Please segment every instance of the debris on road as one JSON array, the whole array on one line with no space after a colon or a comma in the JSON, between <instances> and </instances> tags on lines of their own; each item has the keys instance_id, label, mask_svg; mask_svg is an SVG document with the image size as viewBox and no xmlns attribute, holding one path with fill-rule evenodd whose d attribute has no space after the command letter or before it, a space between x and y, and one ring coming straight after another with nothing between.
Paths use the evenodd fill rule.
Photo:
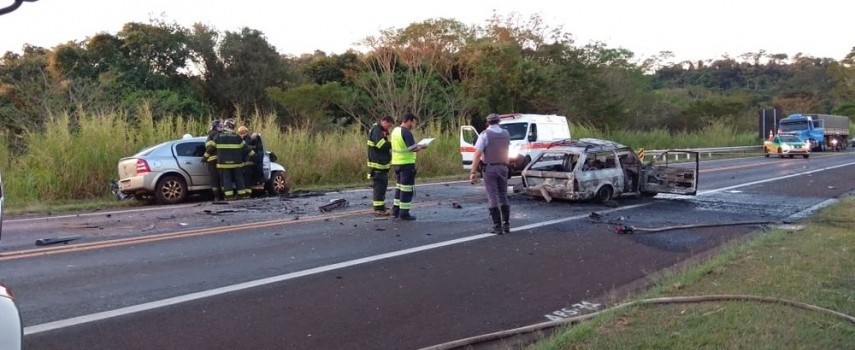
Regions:
<instances>
[{"instance_id":1,"label":"debris on road","mask_svg":"<svg viewBox=\"0 0 855 350\"><path fill-rule=\"evenodd\" d=\"M61 243L66 244L71 241L76 240L82 238L78 234L73 236L66 236L50 238L45 238L36 240L35 245L38 246L42 246Z\"/></svg>"},{"instance_id":2,"label":"debris on road","mask_svg":"<svg viewBox=\"0 0 855 350\"><path fill-rule=\"evenodd\" d=\"M332 199L329 204L323 205L319 207L319 211L323 213L329 212L333 210L339 209L347 206L348 204L347 200L343 199Z\"/></svg>"},{"instance_id":3,"label":"debris on road","mask_svg":"<svg viewBox=\"0 0 855 350\"><path fill-rule=\"evenodd\" d=\"M452 207L455 209L462 209L462 206L457 202L452 202Z\"/></svg>"}]
</instances>

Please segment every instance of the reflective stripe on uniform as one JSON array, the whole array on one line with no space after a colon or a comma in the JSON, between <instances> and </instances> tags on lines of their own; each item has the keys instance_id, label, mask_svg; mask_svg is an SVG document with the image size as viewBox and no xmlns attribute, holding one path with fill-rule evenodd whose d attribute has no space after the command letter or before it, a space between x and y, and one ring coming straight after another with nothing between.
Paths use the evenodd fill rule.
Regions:
<instances>
[{"instance_id":1,"label":"reflective stripe on uniform","mask_svg":"<svg viewBox=\"0 0 855 350\"><path fill-rule=\"evenodd\" d=\"M367 166L370 168L383 170L390 169L392 165L388 164L381 164L368 161Z\"/></svg>"},{"instance_id":2,"label":"reflective stripe on uniform","mask_svg":"<svg viewBox=\"0 0 855 350\"><path fill-rule=\"evenodd\" d=\"M397 184L397 187L400 191L405 192L413 192L414 190L414 185L409 185Z\"/></svg>"}]
</instances>

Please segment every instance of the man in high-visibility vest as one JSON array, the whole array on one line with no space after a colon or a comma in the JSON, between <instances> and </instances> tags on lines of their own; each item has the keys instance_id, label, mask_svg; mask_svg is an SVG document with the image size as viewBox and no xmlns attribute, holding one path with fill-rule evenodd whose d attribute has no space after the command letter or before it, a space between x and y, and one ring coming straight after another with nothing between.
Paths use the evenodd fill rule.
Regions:
<instances>
[{"instance_id":1,"label":"man in high-visibility vest","mask_svg":"<svg viewBox=\"0 0 855 350\"><path fill-rule=\"evenodd\" d=\"M393 205L392 215L400 220L409 221L416 220L415 216L410 215L411 204L414 194L414 185L416 173L416 153L426 148L426 146L416 144L411 130L415 125L417 121L416 116L411 113L407 113L403 117L399 126L392 131L390 138L392 152L391 165L395 167L396 185L395 195Z\"/></svg>"},{"instance_id":2,"label":"man in high-visibility vest","mask_svg":"<svg viewBox=\"0 0 855 350\"><path fill-rule=\"evenodd\" d=\"M385 196L388 185L388 173L391 166L391 144L388 139L389 130L394 124L394 119L390 116L383 116L379 122L373 124L368 134L367 146L368 159L367 163L368 169L368 178L372 180L373 195L372 200L372 204L375 216L387 216L391 213L386 207Z\"/></svg>"}]
</instances>

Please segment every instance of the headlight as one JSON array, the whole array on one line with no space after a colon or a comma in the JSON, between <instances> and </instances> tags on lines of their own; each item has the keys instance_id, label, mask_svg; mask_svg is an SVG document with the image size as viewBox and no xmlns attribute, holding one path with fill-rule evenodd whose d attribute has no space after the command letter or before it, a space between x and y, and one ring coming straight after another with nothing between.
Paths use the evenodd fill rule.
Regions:
<instances>
[{"instance_id":1,"label":"headlight","mask_svg":"<svg viewBox=\"0 0 855 350\"><path fill-rule=\"evenodd\" d=\"M837 145L838 141L835 137L834 139L831 140L831 144L833 145Z\"/></svg>"},{"instance_id":2,"label":"headlight","mask_svg":"<svg viewBox=\"0 0 855 350\"><path fill-rule=\"evenodd\" d=\"M789 151L791 147L789 144L782 144L781 148L785 151Z\"/></svg>"}]
</instances>

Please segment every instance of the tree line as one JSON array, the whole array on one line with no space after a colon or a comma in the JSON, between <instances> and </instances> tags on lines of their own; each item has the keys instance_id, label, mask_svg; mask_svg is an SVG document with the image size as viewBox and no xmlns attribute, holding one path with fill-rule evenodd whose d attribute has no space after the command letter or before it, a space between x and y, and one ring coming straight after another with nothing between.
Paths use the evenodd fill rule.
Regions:
<instances>
[{"instance_id":1,"label":"tree line","mask_svg":"<svg viewBox=\"0 0 855 350\"><path fill-rule=\"evenodd\" d=\"M694 131L716 121L732 124L741 130L754 130L757 109L774 107L786 112L811 112L855 115L855 48L841 62L828 58L760 52L698 61L673 62L670 52L639 62L631 51L599 43L577 44L563 28L548 25L538 16L525 17L495 15L482 25L466 25L454 19L430 19L368 36L358 44L363 50L333 54L317 51L296 56L280 54L259 30L221 31L199 23L189 28L160 20L127 23L115 34L97 33L83 40L66 42L49 49L27 45L21 53L6 52L0 60L0 128L9 136L39 129L57 113L119 113L132 120L142 108L156 117L179 116L202 119L275 114L281 126L321 131L359 125L367 126L381 115L399 116L411 110L424 120L446 125L482 120L483 116L495 112L556 113L603 130L663 128L674 131Z\"/></svg>"}]
</instances>

